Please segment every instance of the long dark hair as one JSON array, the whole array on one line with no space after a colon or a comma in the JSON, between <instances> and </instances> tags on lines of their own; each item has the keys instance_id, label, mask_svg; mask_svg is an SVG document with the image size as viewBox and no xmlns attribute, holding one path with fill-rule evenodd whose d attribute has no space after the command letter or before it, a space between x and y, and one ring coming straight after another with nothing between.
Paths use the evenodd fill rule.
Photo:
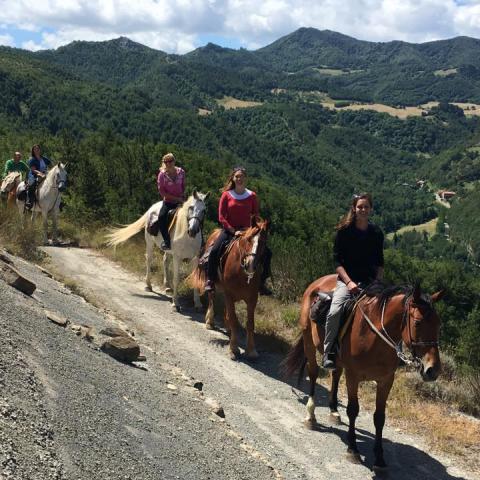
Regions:
<instances>
[{"instance_id":1,"label":"long dark hair","mask_svg":"<svg viewBox=\"0 0 480 480\"><path fill-rule=\"evenodd\" d=\"M235 183L233 179L234 176L236 172L241 171L245 176L247 175L246 170L244 167L238 166L239 167L234 167L230 173L222 189L220 190L222 193L231 190L235 188Z\"/></svg>"},{"instance_id":2,"label":"long dark hair","mask_svg":"<svg viewBox=\"0 0 480 480\"><path fill-rule=\"evenodd\" d=\"M34 154L34 151L35 147L38 147L40 151L40 158L41 156L41 148L39 144L34 144L32 147L31 152L31 156L32 158L36 158Z\"/></svg>"},{"instance_id":3,"label":"long dark hair","mask_svg":"<svg viewBox=\"0 0 480 480\"><path fill-rule=\"evenodd\" d=\"M351 205L349 210L342 218L336 226L336 230L340 230L346 228L352 224L355 220L355 211L358 201L362 199L366 199L369 203L371 208L373 208L373 201L371 193L361 193L353 196Z\"/></svg>"}]
</instances>

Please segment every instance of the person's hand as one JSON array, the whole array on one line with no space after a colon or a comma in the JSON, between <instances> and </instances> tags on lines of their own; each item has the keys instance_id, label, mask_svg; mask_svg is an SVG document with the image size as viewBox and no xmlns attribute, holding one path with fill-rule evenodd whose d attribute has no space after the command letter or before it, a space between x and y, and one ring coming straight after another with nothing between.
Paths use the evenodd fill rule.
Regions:
<instances>
[{"instance_id":1,"label":"person's hand","mask_svg":"<svg viewBox=\"0 0 480 480\"><path fill-rule=\"evenodd\" d=\"M235 237L236 236L240 236L243 232L240 230L238 230L234 232Z\"/></svg>"},{"instance_id":2,"label":"person's hand","mask_svg":"<svg viewBox=\"0 0 480 480\"><path fill-rule=\"evenodd\" d=\"M354 294L358 294L360 291L360 287L353 281L351 280L346 283L346 285L349 292L349 293Z\"/></svg>"}]
</instances>

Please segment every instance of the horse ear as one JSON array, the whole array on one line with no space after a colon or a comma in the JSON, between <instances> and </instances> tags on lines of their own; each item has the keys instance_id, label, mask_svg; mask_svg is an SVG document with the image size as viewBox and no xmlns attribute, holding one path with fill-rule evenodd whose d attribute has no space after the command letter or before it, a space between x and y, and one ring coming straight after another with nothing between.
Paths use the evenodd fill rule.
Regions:
<instances>
[{"instance_id":1,"label":"horse ear","mask_svg":"<svg viewBox=\"0 0 480 480\"><path fill-rule=\"evenodd\" d=\"M211 192L209 190L204 196L204 201L210 196Z\"/></svg>"},{"instance_id":2,"label":"horse ear","mask_svg":"<svg viewBox=\"0 0 480 480\"><path fill-rule=\"evenodd\" d=\"M196 188L194 188L192 194L193 197L198 200L198 197Z\"/></svg>"},{"instance_id":3,"label":"horse ear","mask_svg":"<svg viewBox=\"0 0 480 480\"><path fill-rule=\"evenodd\" d=\"M420 300L421 296L421 291L420 282L416 282L413 290L412 297L414 302L418 302Z\"/></svg>"},{"instance_id":4,"label":"horse ear","mask_svg":"<svg viewBox=\"0 0 480 480\"><path fill-rule=\"evenodd\" d=\"M444 289L441 290L431 295L432 302L436 302L442 299L446 292L446 290Z\"/></svg>"}]
</instances>

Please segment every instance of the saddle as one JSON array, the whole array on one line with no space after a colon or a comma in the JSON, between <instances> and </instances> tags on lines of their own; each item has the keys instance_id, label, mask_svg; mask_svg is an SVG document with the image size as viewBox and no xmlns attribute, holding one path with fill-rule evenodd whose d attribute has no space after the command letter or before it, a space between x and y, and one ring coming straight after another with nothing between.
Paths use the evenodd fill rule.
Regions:
<instances>
[{"instance_id":1,"label":"saddle","mask_svg":"<svg viewBox=\"0 0 480 480\"><path fill-rule=\"evenodd\" d=\"M159 211L157 212L152 212L147 220L147 231L150 235L154 236L158 236L160 226L159 223ZM167 222L169 226L168 228L169 232L173 227L176 221L176 215L180 207L170 210L167 215Z\"/></svg>"},{"instance_id":2,"label":"saddle","mask_svg":"<svg viewBox=\"0 0 480 480\"><path fill-rule=\"evenodd\" d=\"M199 262L199 267L206 271L208 269L208 265L210 254L212 250L218 235L214 235L216 236L210 238L210 242L204 245L203 252L200 253ZM227 254L237 237L233 237L230 241L222 245L219 254L219 259L220 259L218 268L219 270L219 276L220 278L223 272L223 268L226 258ZM217 231L220 232L220 230Z\"/></svg>"},{"instance_id":3,"label":"saddle","mask_svg":"<svg viewBox=\"0 0 480 480\"><path fill-rule=\"evenodd\" d=\"M316 291L312 297L309 316L311 320L321 327L325 328L326 319L329 311L333 295L333 291L326 292L324 291ZM353 319L358 301L352 299L352 300L346 303L344 307L340 324L340 332L338 338L338 342L342 339Z\"/></svg>"}]
</instances>

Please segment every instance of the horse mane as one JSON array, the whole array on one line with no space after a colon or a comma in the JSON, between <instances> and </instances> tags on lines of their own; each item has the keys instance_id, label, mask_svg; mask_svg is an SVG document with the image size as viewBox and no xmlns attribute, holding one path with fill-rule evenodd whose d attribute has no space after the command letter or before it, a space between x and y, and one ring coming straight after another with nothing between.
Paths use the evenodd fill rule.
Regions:
<instances>
[{"instance_id":1,"label":"horse mane","mask_svg":"<svg viewBox=\"0 0 480 480\"><path fill-rule=\"evenodd\" d=\"M55 166L50 169L47 173L44 183L46 185L50 185L52 182L57 172L60 168L60 164L55 164Z\"/></svg>"},{"instance_id":2,"label":"horse mane","mask_svg":"<svg viewBox=\"0 0 480 480\"><path fill-rule=\"evenodd\" d=\"M267 220L257 219L255 225L246 229L239 235L239 239L249 240L259 233L259 231L266 228Z\"/></svg>"},{"instance_id":3,"label":"horse mane","mask_svg":"<svg viewBox=\"0 0 480 480\"><path fill-rule=\"evenodd\" d=\"M375 297L377 300L377 305L379 308L394 296L401 294L405 295L405 299L409 297L414 291L415 287L411 285L389 285L382 281L376 280L367 287L364 292L368 298ZM420 297L420 301L432 307L432 301L430 295L422 293Z\"/></svg>"},{"instance_id":4,"label":"horse mane","mask_svg":"<svg viewBox=\"0 0 480 480\"><path fill-rule=\"evenodd\" d=\"M193 195L190 195L186 201L182 205L177 213L175 223L174 237L177 238L184 236L186 234L188 227L188 208L193 205L195 199Z\"/></svg>"}]
</instances>

